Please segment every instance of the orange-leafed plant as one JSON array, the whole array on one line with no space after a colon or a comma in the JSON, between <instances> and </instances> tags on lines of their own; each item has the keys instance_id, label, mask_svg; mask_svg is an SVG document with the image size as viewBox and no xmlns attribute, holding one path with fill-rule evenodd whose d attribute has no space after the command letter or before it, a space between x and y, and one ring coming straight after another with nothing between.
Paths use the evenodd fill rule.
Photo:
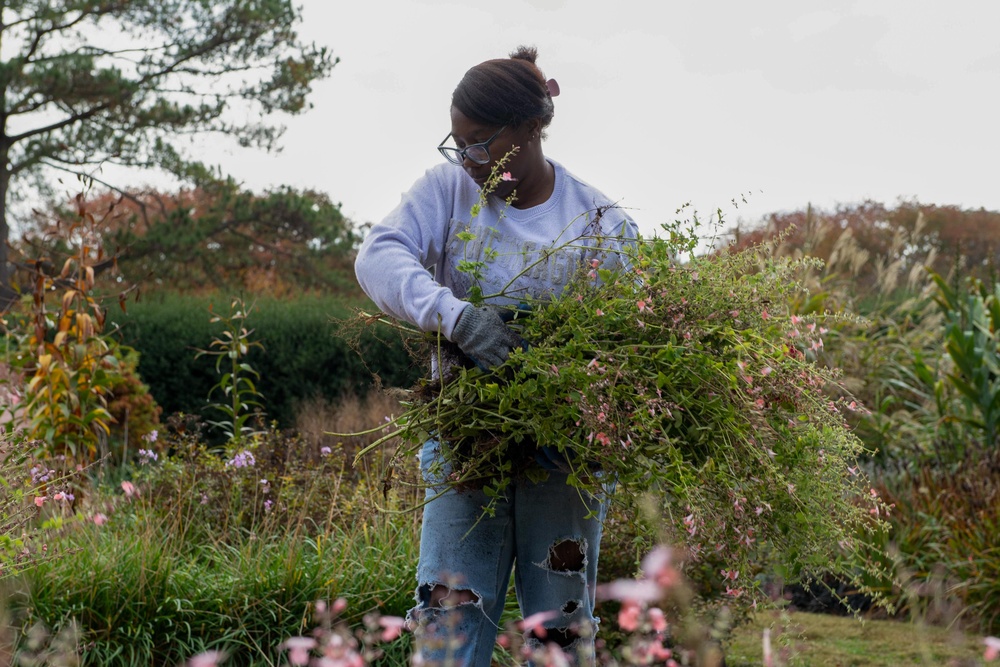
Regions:
<instances>
[{"instance_id":1,"label":"orange-leafed plant","mask_svg":"<svg viewBox=\"0 0 1000 667\"><path fill-rule=\"evenodd\" d=\"M26 315L14 316L8 326L10 365L21 371L25 380L24 396L12 425L22 429L26 436L38 442L38 455L63 455L79 463L93 461L103 449L113 419L107 408L107 399L113 386L118 361L114 352L116 344L104 331L106 312L95 289L98 272L114 263L114 257L106 257L97 230L102 221L86 208L84 194L77 195L76 219L68 223L60 221L49 234L58 235L58 243L50 245L67 248L67 256L58 271L50 256L25 260L31 273L31 296ZM127 291L118 296L123 307Z\"/></svg>"}]
</instances>

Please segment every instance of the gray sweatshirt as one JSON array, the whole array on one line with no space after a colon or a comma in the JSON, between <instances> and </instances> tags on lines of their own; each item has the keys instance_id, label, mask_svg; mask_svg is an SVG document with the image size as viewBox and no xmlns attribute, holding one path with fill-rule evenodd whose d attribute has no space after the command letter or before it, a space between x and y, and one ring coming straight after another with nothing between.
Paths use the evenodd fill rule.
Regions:
<instances>
[{"instance_id":1,"label":"gray sweatshirt","mask_svg":"<svg viewBox=\"0 0 1000 667\"><path fill-rule=\"evenodd\" d=\"M460 166L444 163L429 169L403 196L401 202L382 222L372 226L359 251L354 268L361 287L384 312L427 331L440 331L448 339L463 309L471 286L477 281L488 303L515 304L527 296L542 298L557 296L576 272L596 259L602 268L613 268L620 260L614 251L638 235L634 221L599 191L572 175L556 162L549 160L555 170L554 192L544 204L520 210L493 196L474 218L470 212L479 199L479 189ZM483 262L478 280L458 269L462 262ZM475 238L464 240L457 235L466 231Z\"/></svg>"}]
</instances>

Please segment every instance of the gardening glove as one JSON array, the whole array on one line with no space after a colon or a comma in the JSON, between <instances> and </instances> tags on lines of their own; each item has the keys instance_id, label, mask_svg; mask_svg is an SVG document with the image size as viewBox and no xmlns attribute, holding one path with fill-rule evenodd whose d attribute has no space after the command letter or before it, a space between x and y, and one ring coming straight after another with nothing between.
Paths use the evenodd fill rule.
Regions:
<instances>
[{"instance_id":1,"label":"gardening glove","mask_svg":"<svg viewBox=\"0 0 1000 667\"><path fill-rule=\"evenodd\" d=\"M480 369L485 370L501 364L507 359L511 350L516 348L527 349L527 343L507 326L506 322L510 321L516 313L508 309L503 309L487 306L475 306L471 304L463 310L454 328L451 338L468 357L473 360Z\"/></svg>"}]
</instances>

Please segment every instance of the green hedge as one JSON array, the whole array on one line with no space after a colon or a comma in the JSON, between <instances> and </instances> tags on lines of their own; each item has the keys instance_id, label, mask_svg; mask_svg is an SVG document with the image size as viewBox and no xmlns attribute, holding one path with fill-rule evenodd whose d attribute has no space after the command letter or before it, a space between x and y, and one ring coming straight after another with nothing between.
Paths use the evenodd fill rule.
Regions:
<instances>
[{"instance_id":1,"label":"green hedge","mask_svg":"<svg viewBox=\"0 0 1000 667\"><path fill-rule=\"evenodd\" d=\"M386 386L410 386L423 371L413 363L394 331L367 332L361 339L361 356L338 334L339 321L349 318L354 311L337 298L303 297L292 300L259 299L245 324L264 348L252 350L247 360L260 375L258 385L269 418L277 420L280 426L291 426L297 402L314 397L333 399L351 393L363 394L373 386L373 373L378 373ZM210 304L217 314L228 314L230 298L159 296L155 299L129 304L126 314L117 309L108 316L109 330L117 324L119 340L140 352L138 372L165 413L183 412L210 418L220 417L207 409L209 392L218 379L211 356L196 357L197 349L209 349L212 339L221 332L221 324L211 322Z\"/></svg>"}]
</instances>

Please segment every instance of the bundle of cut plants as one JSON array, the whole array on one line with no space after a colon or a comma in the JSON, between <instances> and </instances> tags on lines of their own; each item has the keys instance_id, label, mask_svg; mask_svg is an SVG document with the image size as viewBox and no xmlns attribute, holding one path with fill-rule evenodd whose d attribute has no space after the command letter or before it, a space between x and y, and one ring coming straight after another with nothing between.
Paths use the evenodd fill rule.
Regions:
<instances>
[{"instance_id":1,"label":"bundle of cut plants","mask_svg":"<svg viewBox=\"0 0 1000 667\"><path fill-rule=\"evenodd\" d=\"M404 443L395 454L407 461L429 437L441 440L453 471L447 482L457 488L476 486L495 497L516 476L540 477L549 473L535 462L539 446L547 460L560 462L581 494L603 494L614 479L614 499L629 503L638 497L655 497L672 540L680 541L691 559L717 563L728 595L750 601L761 595L761 572L792 580L823 572L860 583L879 570L880 557L869 545L886 509L857 464L864 447L848 425L849 412L862 409L838 390L836 373L818 362L826 332L822 322L788 313L788 305L799 290L797 279L810 262L770 258L766 248L695 255L696 240L672 227L663 237L643 238L626 248L620 270L603 269L600 260L584 266L557 299L525 303L510 324L529 344L488 372L471 365L455 366L411 393L404 413L392 420L385 436L370 447L398 438ZM436 337L431 346L447 346Z\"/></svg>"}]
</instances>

